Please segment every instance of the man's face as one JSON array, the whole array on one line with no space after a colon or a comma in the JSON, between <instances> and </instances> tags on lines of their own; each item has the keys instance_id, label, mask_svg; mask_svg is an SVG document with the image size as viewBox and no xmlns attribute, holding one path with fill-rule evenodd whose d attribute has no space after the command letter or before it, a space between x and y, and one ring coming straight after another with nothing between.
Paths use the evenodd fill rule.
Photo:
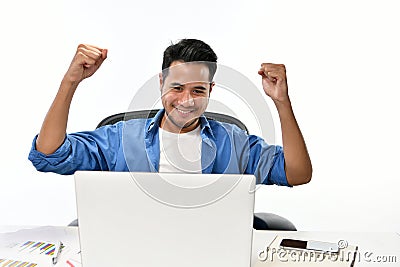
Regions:
<instances>
[{"instance_id":1,"label":"man's face","mask_svg":"<svg viewBox=\"0 0 400 267\"><path fill-rule=\"evenodd\" d=\"M179 133L183 133L191 131L197 127L199 123L199 118L207 108L209 95L213 85L209 80L209 69L205 64L199 63L185 63L181 61L175 61L170 65L167 77L166 77L163 83L161 75L160 77L161 93L162 93L161 100L166 112L161 122L161 128L170 132Z\"/></svg>"}]
</instances>

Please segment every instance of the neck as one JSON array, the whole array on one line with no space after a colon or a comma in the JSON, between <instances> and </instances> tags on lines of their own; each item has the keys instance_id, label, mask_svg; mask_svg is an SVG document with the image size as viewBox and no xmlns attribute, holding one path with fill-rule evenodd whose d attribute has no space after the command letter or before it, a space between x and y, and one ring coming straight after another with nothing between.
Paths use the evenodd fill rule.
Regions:
<instances>
[{"instance_id":1,"label":"neck","mask_svg":"<svg viewBox=\"0 0 400 267\"><path fill-rule=\"evenodd\" d=\"M196 119L183 126L180 126L176 124L171 120L169 119L167 114L165 112L161 120L160 124L160 128L161 128L166 131L179 134L189 132L197 128L200 123L200 122L199 118Z\"/></svg>"}]
</instances>

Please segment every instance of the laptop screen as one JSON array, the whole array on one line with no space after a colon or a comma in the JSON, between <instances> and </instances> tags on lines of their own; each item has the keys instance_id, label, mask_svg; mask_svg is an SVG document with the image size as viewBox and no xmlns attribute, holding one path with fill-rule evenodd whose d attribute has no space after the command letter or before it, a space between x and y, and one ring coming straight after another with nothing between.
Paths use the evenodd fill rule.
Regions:
<instances>
[{"instance_id":1,"label":"laptop screen","mask_svg":"<svg viewBox=\"0 0 400 267\"><path fill-rule=\"evenodd\" d=\"M205 266L250 266L254 204L255 179L254 175L212 174L192 174L109 172L84 172L75 172L76 196L83 267L100 266Z\"/></svg>"}]
</instances>

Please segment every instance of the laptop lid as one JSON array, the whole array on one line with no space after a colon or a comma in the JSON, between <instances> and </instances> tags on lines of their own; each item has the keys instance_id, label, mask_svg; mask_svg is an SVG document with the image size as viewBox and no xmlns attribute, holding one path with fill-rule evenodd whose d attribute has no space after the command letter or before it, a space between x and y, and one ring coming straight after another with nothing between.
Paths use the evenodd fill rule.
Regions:
<instances>
[{"instance_id":1,"label":"laptop lid","mask_svg":"<svg viewBox=\"0 0 400 267\"><path fill-rule=\"evenodd\" d=\"M181 174L161 173L101 172L80 171L75 173L76 196L82 263L83 267L116 266L146 266L150 267L169 266L199 266L216 267L224 266L237 267L250 266L254 207L255 177L251 175L217 174Z\"/></svg>"}]
</instances>

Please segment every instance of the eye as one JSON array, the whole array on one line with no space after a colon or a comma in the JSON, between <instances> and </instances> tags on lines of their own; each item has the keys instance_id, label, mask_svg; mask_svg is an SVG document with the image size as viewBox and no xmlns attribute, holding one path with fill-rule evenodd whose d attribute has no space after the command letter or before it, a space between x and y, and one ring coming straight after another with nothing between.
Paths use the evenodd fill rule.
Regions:
<instances>
[{"instance_id":1,"label":"eye","mask_svg":"<svg viewBox=\"0 0 400 267\"><path fill-rule=\"evenodd\" d=\"M182 86L173 86L172 89L176 91L180 91L184 89L183 88Z\"/></svg>"},{"instance_id":2,"label":"eye","mask_svg":"<svg viewBox=\"0 0 400 267\"><path fill-rule=\"evenodd\" d=\"M204 90L196 89L192 91L195 92L193 93L200 95L204 94L206 92Z\"/></svg>"},{"instance_id":3,"label":"eye","mask_svg":"<svg viewBox=\"0 0 400 267\"><path fill-rule=\"evenodd\" d=\"M197 95L205 95L207 93L207 89L201 86L202 87L197 87L193 88L192 92Z\"/></svg>"}]
</instances>

